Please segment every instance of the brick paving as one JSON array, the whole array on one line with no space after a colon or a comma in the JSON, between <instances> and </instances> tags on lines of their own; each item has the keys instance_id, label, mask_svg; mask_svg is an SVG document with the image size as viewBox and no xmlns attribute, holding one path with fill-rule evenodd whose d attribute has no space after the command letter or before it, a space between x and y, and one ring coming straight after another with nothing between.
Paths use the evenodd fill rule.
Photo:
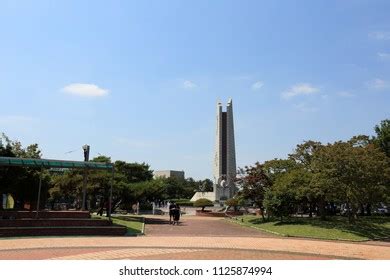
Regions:
<instances>
[{"instance_id":1,"label":"brick paving","mask_svg":"<svg viewBox=\"0 0 390 280\"><path fill-rule=\"evenodd\" d=\"M0 250L0 260L35 260L54 259L59 258L57 259L66 258L73 259L77 256L82 256L89 253L104 253L108 248L82 248L84 247L78 248L74 248L44 248L26 249L4 250Z\"/></svg>"},{"instance_id":2,"label":"brick paving","mask_svg":"<svg viewBox=\"0 0 390 280\"><path fill-rule=\"evenodd\" d=\"M129 248L125 249L117 249L105 250L103 254L100 252L94 252L79 254L71 256L65 256L53 258L50 259L57 260L69 260L73 259L92 260L105 260L128 259L137 259L155 255L160 256L181 254L186 255L199 251L205 251L200 249L181 249L159 248Z\"/></svg>"},{"instance_id":3,"label":"brick paving","mask_svg":"<svg viewBox=\"0 0 390 280\"><path fill-rule=\"evenodd\" d=\"M199 250L195 251L190 254L178 252L172 254L156 255L152 255L144 256L143 259L148 260L178 260L176 259L185 260L191 260L195 259L200 260L264 260L323 260L333 259L335 258L324 256L314 255L296 254L281 252L275 252L256 250L237 250L239 249L231 250L227 249L221 250L217 250Z\"/></svg>"},{"instance_id":4,"label":"brick paving","mask_svg":"<svg viewBox=\"0 0 390 280\"><path fill-rule=\"evenodd\" d=\"M314 240L291 238L281 238L249 228L245 228L218 219L184 217L180 226L169 225L163 216L162 220L149 219L150 224L146 225L146 235L137 237L68 237L24 238L0 239L0 259L385 259L390 260L390 242L345 242Z\"/></svg>"},{"instance_id":5,"label":"brick paving","mask_svg":"<svg viewBox=\"0 0 390 280\"><path fill-rule=\"evenodd\" d=\"M243 227L237 224L229 223L223 219L219 218L190 216L183 216L180 221L179 225L169 225L169 219L164 216L159 217L153 216L146 216L146 223L145 234L149 236L229 236L242 237L247 236L251 237L255 236L262 237L275 237L275 235L247 227Z\"/></svg>"}]
</instances>

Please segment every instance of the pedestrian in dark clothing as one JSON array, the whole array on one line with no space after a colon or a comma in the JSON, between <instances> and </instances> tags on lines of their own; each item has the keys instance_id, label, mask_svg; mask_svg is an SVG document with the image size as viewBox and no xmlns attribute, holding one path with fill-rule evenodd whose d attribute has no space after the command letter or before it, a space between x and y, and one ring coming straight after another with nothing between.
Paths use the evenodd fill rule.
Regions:
<instances>
[{"instance_id":1,"label":"pedestrian in dark clothing","mask_svg":"<svg viewBox=\"0 0 390 280\"><path fill-rule=\"evenodd\" d=\"M100 201L100 208L97 213L97 215L98 215L102 216L103 214L105 203L103 199Z\"/></svg>"},{"instance_id":2,"label":"pedestrian in dark clothing","mask_svg":"<svg viewBox=\"0 0 390 280\"><path fill-rule=\"evenodd\" d=\"M180 206L178 205L177 204L175 209L174 207L173 220L173 224L177 223L175 224L178 225L180 218L181 213L180 210Z\"/></svg>"},{"instance_id":3,"label":"pedestrian in dark clothing","mask_svg":"<svg viewBox=\"0 0 390 280\"><path fill-rule=\"evenodd\" d=\"M172 202L169 206L169 216L170 218L169 223L172 224L174 215L174 210L176 207L175 203Z\"/></svg>"}]
</instances>

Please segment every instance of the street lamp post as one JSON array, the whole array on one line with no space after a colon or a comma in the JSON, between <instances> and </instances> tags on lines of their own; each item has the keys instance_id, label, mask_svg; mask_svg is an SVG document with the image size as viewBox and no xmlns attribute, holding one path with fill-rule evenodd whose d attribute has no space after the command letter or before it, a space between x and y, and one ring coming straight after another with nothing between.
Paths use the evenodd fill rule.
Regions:
<instances>
[{"instance_id":1,"label":"street lamp post","mask_svg":"<svg viewBox=\"0 0 390 280\"><path fill-rule=\"evenodd\" d=\"M85 168L83 176L83 190L82 207L82 211L86 210L86 195L87 177L87 171ZM90 146L88 145L84 145L82 146L84 153L84 161L87 162L89 161Z\"/></svg>"}]
</instances>

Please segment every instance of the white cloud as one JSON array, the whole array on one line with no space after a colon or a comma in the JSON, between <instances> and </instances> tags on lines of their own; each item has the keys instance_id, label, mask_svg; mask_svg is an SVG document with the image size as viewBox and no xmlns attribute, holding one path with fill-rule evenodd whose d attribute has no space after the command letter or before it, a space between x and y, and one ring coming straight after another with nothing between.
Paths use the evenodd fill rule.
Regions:
<instances>
[{"instance_id":1,"label":"white cloud","mask_svg":"<svg viewBox=\"0 0 390 280\"><path fill-rule=\"evenodd\" d=\"M262 81L258 81L251 85L252 90L258 90L262 88L264 84Z\"/></svg>"},{"instance_id":2,"label":"white cloud","mask_svg":"<svg viewBox=\"0 0 390 280\"><path fill-rule=\"evenodd\" d=\"M383 60L387 60L390 59L390 53L380 52L376 54L378 55L378 57Z\"/></svg>"},{"instance_id":3,"label":"white cloud","mask_svg":"<svg viewBox=\"0 0 390 280\"><path fill-rule=\"evenodd\" d=\"M355 94L352 93L348 91L341 91L337 92L337 94L338 96L348 98L355 97Z\"/></svg>"},{"instance_id":4,"label":"white cloud","mask_svg":"<svg viewBox=\"0 0 390 280\"><path fill-rule=\"evenodd\" d=\"M369 88L377 90L381 90L390 88L390 82L377 78L376 78L372 80L366 83L366 84Z\"/></svg>"},{"instance_id":5,"label":"white cloud","mask_svg":"<svg viewBox=\"0 0 390 280\"><path fill-rule=\"evenodd\" d=\"M73 95L85 97L99 97L107 95L109 92L109 90L101 88L98 86L94 84L77 83L73 83L68 85L63 88L62 87L62 92Z\"/></svg>"},{"instance_id":6,"label":"white cloud","mask_svg":"<svg viewBox=\"0 0 390 280\"><path fill-rule=\"evenodd\" d=\"M195 83L189 80L187 80L183 82L183 87L187 89L189 89L196 88L197 86Z\"/></svg>"},{"instance_id":7,"label":"white cloud","mask_svg":"<svg viewBox=\"0 0 390 280\"><path fill-rule=\"evenodd\" d=\"M379 40L390 40L390 32L388 31L374 31L376 32L372 32L368 35L372 38Z\"/></svg>"},{"instance_id":8,"label":"white cloud","mask_svg":"<svg viewBox=\"0 0 390 280\"><path fill-rule=\"evenodd\" d=\"M316 107L309 106L305 103L301 103L297 104L294 104L294 108L302 112L317 112L318 110L318 108Z\"/></svg>"},{"instance_id":9,"label":"white cloud","mask_svg":"<svg viewBox=\"0 0 390 280\"><path fill-rule=\"evenodd\" d=\"M306 83L301 83L292 86L286 91L281 94L282 98L285 99L289 99L296 96L303 95L312 95L318 92L320 90L310 84Z\"/></svg>"}]
</instances>

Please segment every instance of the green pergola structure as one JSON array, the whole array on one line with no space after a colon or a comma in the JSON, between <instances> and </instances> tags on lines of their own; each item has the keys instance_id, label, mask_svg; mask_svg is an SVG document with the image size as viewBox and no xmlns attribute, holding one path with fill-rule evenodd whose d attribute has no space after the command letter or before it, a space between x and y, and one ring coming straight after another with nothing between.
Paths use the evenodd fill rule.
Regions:
<instances>
[{"instance_id":1,"label":"green pergola structure","mask_svg":"<svg viewBox=\"0 0 390 280\"><path fill-rule=\"evenodd\" d=\"M112 199L112 191L114 179L114 165L111 163L103 163L80 161L67 161L63 160L43 159L24 158L8 157L0 157L0 166L13 167L17 166L20 167L26 167L46 169L60 169L64 168L69 169L99 170L111 170L112 174L109 202L107 213L111 221ZM36 217L38 218L40 199L41 194L42 176L40 176L37 202Z\"/></svg>"}]
</instances>

